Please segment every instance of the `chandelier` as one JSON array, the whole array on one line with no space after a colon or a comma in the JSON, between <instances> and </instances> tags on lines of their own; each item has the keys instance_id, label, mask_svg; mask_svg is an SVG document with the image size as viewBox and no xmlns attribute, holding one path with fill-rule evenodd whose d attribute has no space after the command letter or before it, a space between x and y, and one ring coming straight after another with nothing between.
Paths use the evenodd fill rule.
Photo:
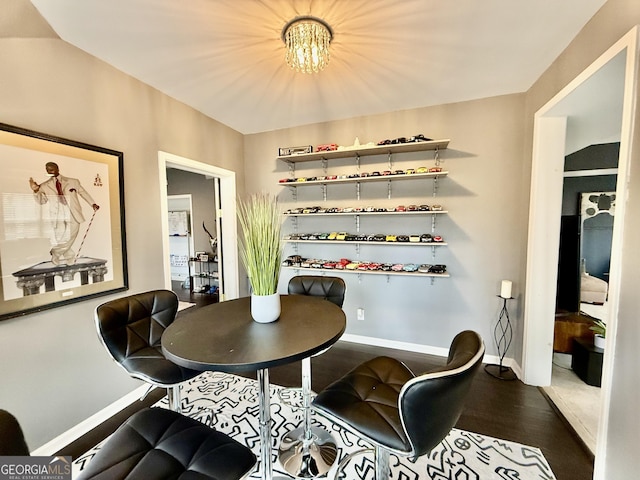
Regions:
<instances>
[{"instance_id":1,"label":"chandelier","mask_svg":"<svg viewBox=\"0 0 640 480\"><path fill-rule=\"evenodd\" d=\"M329 62L329 45L333 37L333 33L331 27L321 19L309 15L295 18L286 24L282 31L282 39L286 46L286 62L291 68L304 73L316 73L322 70Z\"/></svg>"}]
</instances>

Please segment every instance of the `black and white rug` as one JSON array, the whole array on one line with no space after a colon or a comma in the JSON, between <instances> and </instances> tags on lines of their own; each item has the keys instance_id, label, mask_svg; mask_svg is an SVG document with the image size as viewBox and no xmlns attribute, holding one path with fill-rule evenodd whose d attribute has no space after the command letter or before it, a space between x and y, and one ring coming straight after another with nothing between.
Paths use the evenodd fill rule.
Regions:
<instances>
[{"instance_id":1,"label":"black and white rug","mask_svg":"<svg viewBox=\"0 0 640 480\"><path fill-rule=\"evenodd\" d=\"M537 448L455 429L428 456L424 456L413 462L407 458L391 456L392 480L556 480L541 451ZM184 384L182 396L183 413L207 423L212 417L214 427L248 446L260 457L258 390L257 381L246 378L217 372L207 372ZM277 390L283 387L271 385L271 415L272 423L274 475L286 475L277 460L277 445L283 434L301 425L302 411L280 403ZM313 414L313 423L329 430L337 441L339 449L339 458L365 445L358 437L337 427L319 415ZM372 456L356 456L348 465L345 472L349 480L371 480L374 475ZM73 478L85 467L101 446L99 444L73 462ZM168 408L166 397L156 405ZM260 478L259 469L248 478Z\"/></svg>"}]
</instances>

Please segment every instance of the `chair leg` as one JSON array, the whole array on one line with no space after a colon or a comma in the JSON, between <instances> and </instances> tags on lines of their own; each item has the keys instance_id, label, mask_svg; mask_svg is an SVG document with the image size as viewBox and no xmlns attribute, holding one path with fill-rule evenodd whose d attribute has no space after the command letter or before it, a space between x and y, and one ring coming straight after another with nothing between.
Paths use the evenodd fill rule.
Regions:
<instances>
[{"instance_id":1,"label":"chair leg","mask_svg":"<svg viewBox=\"0 0 640 480\"><path fill-rule=\"evenodd\" d=\"M167 389L169 405L169 409L174 411L178 413L182 413L181 404L181 398L180 391L181 385L177 384L179 385L174 385L168 388Z\"/></svg>"},{"instance_id":2,"label":"chair leg","mask_svg":"<svg viewBox=\"0 0 640 480\"><path fill-rule=\"evenodd\" d=\"M375 455L375 448L363 448L358 450L357 450L345 455L338 465L335 472L334 480L339 480L342 472L349 462L356 456L366 454L370 452Z\"/></svg>"},{"instance_id":3,"label":"chair leg","mask_svg":"<svg viewBox=\"0 0 640 480\"><path fill-rule=\"evenodd\" d=\"M375 477L376 480L388 480L390 475L389 458L389 451L379 446L375 446L375 466L376 470Z\"/></svg>"}]
</instances>

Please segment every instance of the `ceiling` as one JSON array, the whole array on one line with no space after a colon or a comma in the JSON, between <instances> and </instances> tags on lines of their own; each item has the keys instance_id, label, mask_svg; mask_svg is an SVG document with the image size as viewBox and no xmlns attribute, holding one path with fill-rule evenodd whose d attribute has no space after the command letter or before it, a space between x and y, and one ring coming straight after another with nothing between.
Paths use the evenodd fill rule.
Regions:
<instances>
[{"instance_id":1,"label":"ceiling","mask_svg":"<svg viewBox=\"0 0 640 480\"><path fill-rule=\"evenodd\" d=\"M606 0L448 0L54 0L30 0L61 38L128 74L246 135L287 127L522 92L528 90ZM296 73L285 64L281 30L287 22L298 15L314 15L327 21L334 30L329 66L317 75Z\"/></svg>"}]
</instances>

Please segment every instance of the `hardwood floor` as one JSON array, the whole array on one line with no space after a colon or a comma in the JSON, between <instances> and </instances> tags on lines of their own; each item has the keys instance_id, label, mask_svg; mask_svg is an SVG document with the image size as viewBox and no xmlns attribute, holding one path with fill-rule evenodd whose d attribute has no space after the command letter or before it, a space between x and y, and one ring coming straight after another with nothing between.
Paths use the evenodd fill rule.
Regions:
<instances>
[{"instance_id":1,"label":"hardwood floor","mask_svg":"<svg viewBox=\"0 0 640 480\"><path fill-rule=\"evenodd\" d=\"M475 377L466 407L456 426L461 429L537 447L541 449L558 480L587 480L593 477L593 458L577 436L538 388L525 385L519 381L503 381L490 376L481 369ZM444 358L409 352L344 342L339 342L325 353L312 359L312 386L315 391L319 391L361 362L379 355L388 355L403 361L416 373L445 364ZM164 395L164 390L155 390L142 402L138 402L56 454L63 455L79 456L112 432L121 423L137 409L154 403ZM271 369L269 373L271 383L287 386L299 386L301 373L299 362ZM196 299L200 305L207 301L204 295L196 294ZM250 372L245 375L255 379L255 374Z\"/></svg>"}]
</instances>

